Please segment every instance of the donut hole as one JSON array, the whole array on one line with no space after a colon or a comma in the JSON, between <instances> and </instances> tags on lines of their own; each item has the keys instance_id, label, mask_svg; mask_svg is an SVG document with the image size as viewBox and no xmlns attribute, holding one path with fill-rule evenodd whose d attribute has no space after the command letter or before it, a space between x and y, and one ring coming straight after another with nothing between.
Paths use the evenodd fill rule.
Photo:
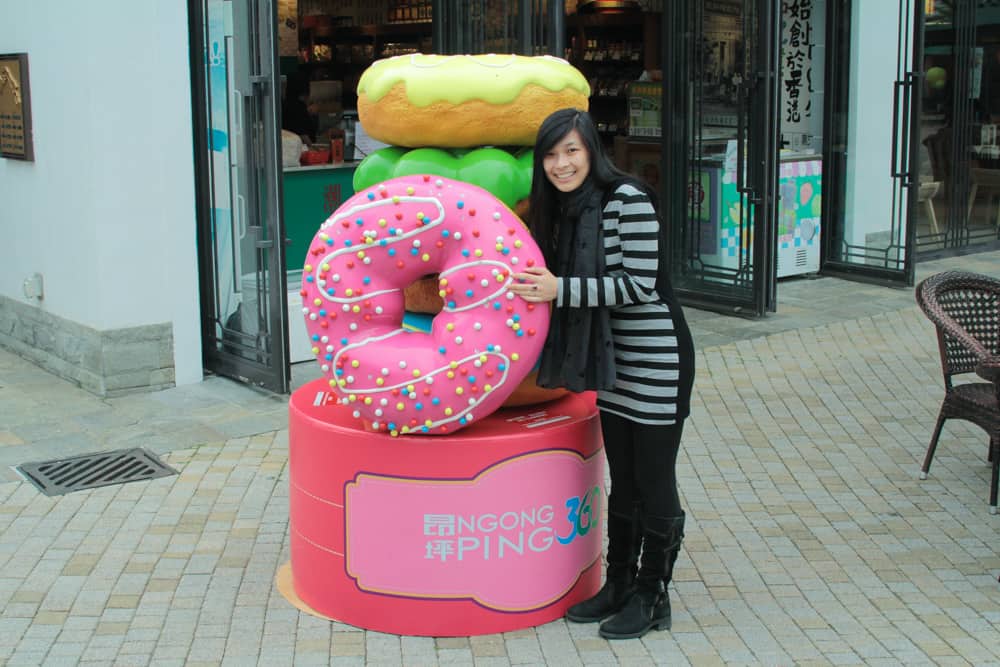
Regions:
<instances>
[{"instance_id":1,"label":"donut hole","mask_svg":"<svg viewBox=\"0 0 1000 667\"><path fill-rule=\"evenodd\" d=\"M420 278L404 288L405 310L411 312L435 315L442 310L444 303L439 293L440 289L438 278L438 274L428 274Z\"/></svg>"}]
</instances>

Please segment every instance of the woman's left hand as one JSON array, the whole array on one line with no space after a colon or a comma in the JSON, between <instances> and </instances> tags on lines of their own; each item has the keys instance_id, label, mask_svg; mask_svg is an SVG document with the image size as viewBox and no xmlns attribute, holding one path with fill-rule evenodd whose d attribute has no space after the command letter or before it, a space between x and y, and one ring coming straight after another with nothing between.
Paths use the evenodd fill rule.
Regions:
<instances>
[{"instance_id":1,"label":"woman's left hand","mask_svg":"<svg viewBox=\"0 0 1000 667\"><path fill-rule=\"evenodd\" d=\"M530 267L519 273L513 274L513 281L509 287L510 291L522 297L526 302L548 302L556 299L558 287L558 278L547 269L543 267Z\"/></svg>"}]
</instances>

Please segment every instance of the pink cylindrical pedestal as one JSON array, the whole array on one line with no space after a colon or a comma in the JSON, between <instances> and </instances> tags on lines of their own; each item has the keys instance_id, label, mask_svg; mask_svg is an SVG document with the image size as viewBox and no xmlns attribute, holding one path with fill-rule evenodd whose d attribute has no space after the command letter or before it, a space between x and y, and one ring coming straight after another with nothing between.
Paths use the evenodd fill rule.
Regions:
<instances>
[{"instance_id":1,"label":"pink cylindrical pedestal","mask_svg":"<svg viewBox=\"0 0 1000 667\"><path fill-rule=\"evenodd\" d=\"M600 584L600 558L602 541L603 463L598 415L591 395L571 395L551 403L498 411L474 425L447 436L390 436L365 431L327 388L325 380L315 380L296 391L291 397L289 426L291 566L294 589L301 601L316 613L363 628L397 634L436 636L462 636L494 633L535 626L561 617L568 606L595 593Z\"/></svg>"}]
</instances>

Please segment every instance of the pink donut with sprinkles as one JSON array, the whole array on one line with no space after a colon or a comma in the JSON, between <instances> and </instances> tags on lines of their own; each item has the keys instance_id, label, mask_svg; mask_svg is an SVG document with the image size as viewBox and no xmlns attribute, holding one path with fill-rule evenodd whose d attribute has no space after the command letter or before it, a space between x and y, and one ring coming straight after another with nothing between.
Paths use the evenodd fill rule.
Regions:
<instances>
[{"instance_id":1,"label":"pink donut with sprinkles","mask_svg":"<svg viewBox=\"0 0 1000 667\"><path fill-rule=\"evenodd\" d=\"M541 252L517 216L489 192L466 183L433 176L398 177L354 194L323 224L311 243L303 273L303 313L315 355L341 403L350 407L366 428L391 434L447 434L495 412L533 368L548 332L550 309L525 302L507 289L519 268L544 264ZM427 274L437 274L444 307L433 319L430 334L403 328L404 288Z\"/></svg>"}]
</instances>

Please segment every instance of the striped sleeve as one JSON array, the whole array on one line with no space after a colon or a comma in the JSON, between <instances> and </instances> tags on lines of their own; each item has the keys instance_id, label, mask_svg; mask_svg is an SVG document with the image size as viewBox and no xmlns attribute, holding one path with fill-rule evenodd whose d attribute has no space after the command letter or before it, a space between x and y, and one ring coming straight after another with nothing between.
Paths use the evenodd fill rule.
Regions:
<instances>
[{"instance_id":1,"label":"striped sleeve","mask_svg":"<svg viewBox=\"0 0 1000 667\"><path fill-rule=\"evenodd\" d=\"M557 306L582 307L611 307L653 302L660 298L655 289L658 263L658 223L656 213L650 200L646 194L629 184L622 184L615 192L603 210L603 224L606 270L604 276L587 278L574 276L560 277L557 289Z\"/></svg>"}]
</instances>

